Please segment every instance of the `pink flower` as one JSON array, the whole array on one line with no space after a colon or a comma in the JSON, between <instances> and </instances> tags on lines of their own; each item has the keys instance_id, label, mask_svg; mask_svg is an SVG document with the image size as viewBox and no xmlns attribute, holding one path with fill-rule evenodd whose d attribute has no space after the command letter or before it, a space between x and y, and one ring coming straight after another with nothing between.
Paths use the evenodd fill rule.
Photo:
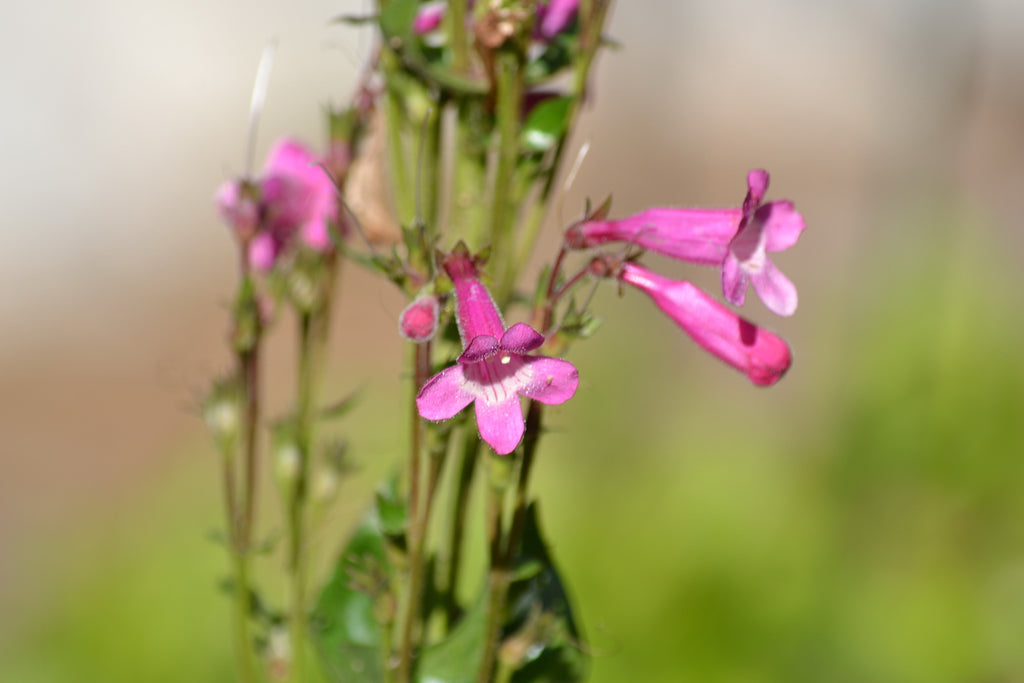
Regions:
<instances>
[{"instance_id":1,"label":"pink flower","mask_svg":"<svg viewBox=\"0 0 1024 683\"><path fill-rule=\"evenodd\" d=\"M769 184L769 174L763 170L753 170L747 175L748 192L743 204L743 216L736 233L729 243L728 253L722 266L722 283L724 296L731 303L738 306L744 303L746 289L749 282L769 309L779 315L792 315L797 307L797 292L795 286L767 257L767 252L781 251L794 245L805 227L801 216L790 201L777 201L765 204L763 198Z\"/></svg>"},{"instance_id":2,"label":"pink flower","mask_svg":"<svg viewBox=\"0 0 1024 683\"><path fill-rule=\"evenodd\" d=\"M797 307L797 294L794 286L767 257L767 252L781 251L794 245L804 228L803 220L790 201L762 202L769 178L767 171L755 170L747 174L748 192L741 208L705 209L654 208L623 219L587 221L568 229L566 243L572 248L584 248L617 241L629 242L648 250L691 263L720 266L722 270L723 294L730 303L742 306L748 281L753 286L768 308L779 315L791 315Z\"/></svg>"},{"instance_id":3,"label":"pink flower","mask_svg":"<svg viewBox=\"0 0 1024 683\"><path fill-rule=\"evenodd\" d=\"M702 347L716 357L744 373L755 385L768 386L779 380L791 365L792 358L790 350L785 341L768 331L758 327L720 304L690 282L670 280L633 263L625 263L617 275L620 280L636 287L651 297L655 304ZM598 274L608 274L598 261Z\"/></svg>"},{"instance_id":4,"label":"pink flower","mask_svg":"<svg viewBox=\"0 0 1024 683\"><path fill-rule=\"evenodd\" d=\"M522 438L525 425L518 397L522 396L548 404L562 404L573 396L578 386L578 371L570 362L561 359L526 355L543 344L544 337L527 324L518 323L507 329L489 292L479 280L472 260L464 250L458 250L446 259L444 267L454 284L458 325L464 348L456 364L439 372L422 387L416 399L420 415L425 419L442 420L451 418L472 402L475 407L478 428L482 439L501 455L512 453Z\"/></svg>"},{"instance_id":5,"label":"pink flower","mask_svg":"<svg viewBox=\"0 0 1024 683\"><path fill-rule=\"evenodd\" d=\"M338 218L334 184L323 170L315 165L317 158L299 142L285 139L276 143L270 153L262 176L253 182L251 196L245 190L245 184L238 180L225 182L217 191L216 201L222 216L248 244L250 264L255 268L264 271L269 270L283 251L298 237L308 246L319 251L325 251L332 247L328 224Z\"/></svg>"}]
</instances>

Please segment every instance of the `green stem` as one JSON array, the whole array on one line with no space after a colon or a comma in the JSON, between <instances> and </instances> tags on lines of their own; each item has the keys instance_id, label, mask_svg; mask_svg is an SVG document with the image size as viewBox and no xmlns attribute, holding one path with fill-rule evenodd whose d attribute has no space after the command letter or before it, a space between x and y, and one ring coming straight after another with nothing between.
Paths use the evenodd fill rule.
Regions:
<instances>
[{"instance_id":1,"label":"green stem","mask_svg":"<svg viewBox=\"0 0 1024 683\"><path fill-rule=\"evenodd\" d=\"M331 307L339 262L330 254L322 281L318 283L320 290L310 309L298 311L299 320L295 425L295 437L299 460L290 500L286 501L288 522L289 618L289 634L292 653L292 663L289 680L299 683L306 678L307 629L308 625L307 595L309 564L308 550L309 526L309 502L311 467L315 442L315 421L317 385L329 331Z\"/></svg>"},{"instance_id":2,"label":"green stem","mask_svg":"<svg viewBox=\"0 0 1024 683\"><path fill-rule=\"evenodd\" d=\"M461 568L463 541L470 490L476 468L481 442L474 425L467 423L464 430L464 440L460 468L457 480L448 539L448 553L445 586L445 600L446 627L449 632L460 616L458 602L458 586Z\"/></svg>"},{"instance_id":3,"label":"green stem","mask_svg":"<svg viewBox=\"0 0 1024 683\"><path fill-rule=\"evenodd\" d=\"M415 201L406 160L403 132L405 120L402 93L396 91L395 86L388 86L385 93L386 111L385 115L390 174L399 220L402 225L410 225L415 215ZM400 67L398 58L391 50L383 49L381 56L381 64L386 73L397 71ZM389 83L393 79L387 78Z\"/></svg>"},{"instance_id":4,"label":"green stem","mask_svg":"<svg viewBox=\"0 0 1024 683\"><path fill-rule=\"evenodd\" d=\"M510 576L510 570L504 550L503 521L504 498L511 474L512 458L493 454L489 460L490 472L487 499L487 529L489 544L488 598L484 646L481 662L477 677L477 683L488 683L491 679L497 655L505 610Z\"/></svg>"},{"instance_id":5,"label":"green stem","mask_svg":"<svg viewBox=\"0 0 1024 683\"><path fill-rule=\"evenodd\" d=\"M234 596L234 625L236 658L240 680L244 683L254 683L257 679L256 674L257 668L254 655L254 647L253 638L250 627L250 615L251 609L249 591L248 562L246 558L236 553L234 560L235 585Z\"/></svg>"},{"instance_id":6,"label":"green stem","mask_svg":"<svg viewBox=\"0 0 1024 683\"><path fill-rule=\"evenodd\" d=\"M469 64L469 45L465 28L466 24L467 0L450 0L448 11L449 22L448 31L450 38L453 60L453 69L460 74L465 74Z\"/></svg>"},{"instance_id":7,"label":"green stem","mask_svg":"<svg viewBox=\"0 0 1024 683\"><path fill-rule=\"evenodd\" d=\"M421 129L421 138L418 165L420 169L417 191L417 209L427 235L426 244L432 244L434 235L438 234L439 222L441 167L440 145L444 103L443 98L438 98L428 113ZM424 259L429 259L431 254L423 254Z\"/></svg>"},{"instance_id":8,"label":"green stem","mask_svg":"<svg viewBox=\"0 0 1024 683\"><path fill-rule=\"evenodd\" d=\"M237 371L240 384L241 417L239 451L242 463L241 500L235 495L238 488L235 454L229 450L224 453L224 491L234 579L234 625L237 666L243 683L255 682L257 669L251 625L249 565L255 519L255 503L258 483L257 438L260 405L259 396L259 359L261 328L257 301L252 282L247 254L247 244L240 251L240 278L234 346L236 350Z\"/></svg>"},{"instance_id":9,"label":"green stem","mask_svg":"<svg viewBox=\"0 0 1024 683\"><path fill-rule=\"evenodd\" d=\"M496 265L496 297L500 306L510 295L515 273L514 264L514 255L505 253L509 247L516 208L514 201L514 179L519 150L520 117L523 93L523 73L520 55L512 51L502 51L496 55L496 107L499 142L497 163L492 194L491 243Z\"/></svg>"},{"instance_id":10,"label":"green stem","mask_svg":"<svg viewBox=\"0 0 1024 683\"><path fill-rule=\"evenodd\" d=\"M527 508L529 503L528 490L529 480L542 426L542 404L531 400L527 412L523 446L523 456L520 464L515 495L512 521L508 536L508 541L505 549L507 566L511 569L514 565L526 519Z\"/></svg>"},{"instance_id":11,"label":"green stem","mask_svg":"<svg viewBox=\"0 0 1024 683\"><path fill-rule=\"evenodd\" d=\"M299 315L299 340L297 377L296 432L296 444L299 455L299 460L291 499L288 503L288 560L289 582L289 629L292 663L289 673L289 680L298 683L305 679L306 607L307 555L305 546L306 540L306 505L312 445L313 371L316 352L316 341L314 333L314 314L303 310Z\"/></svg>"},{"instance_id":12,"label":"green stem","mask_svg":"<svg viewBox=\"0 0 1024 683\"><path fill-rule=\"evenodd\" d=\"M486 218L485 207L482 201L486 179L486 154L482 140L485 135L479 124L479 118L482 114L479 101L463 98L457 103L457 123L452 139L452 154L453 164L449 203L450 211L449 223L455 235L461 235L471 250L475 252L483 248L485 240Z\"/></svg>"},{"instance_id":13,"label":"green stem","mask_svg":"<svg viewBox=\"0 0 1024 683\"><path fill-rule=\"evenodd\" d=\"M574 73L573 90L573 98L566 114L567 122L564 135L558 141L543 176L543 184L537 198L530 208L516 251L516 267L521 270L530 258L545 218L570 133L574 128L580 111L592 65L601 44L601 36L604 22L610 3L606 1L592 2L583 1L580 6L580 17L585 18L583 34L581 42L581 57Z\"/></svg>"},{"instance_id":14,"label":"green stem","mask_svg":"<svg viewBox=\"0 0 1024 683\"><path fill-rule=\"evenodd\" d=\"M398 682L411 683L415 650L416 626L419 620L424 572L424 560L423 553L429 504L420 504L420 474L423 449L423 422L419 415L415 400L420 388L430 376L430 342L412 345L413 383L411 401L411 441L409 465L408 540L410 550L405 618L402 623L398 657ZM429 500L432 492L430 485L427 491Z\"/></svg>"}]
</instances>

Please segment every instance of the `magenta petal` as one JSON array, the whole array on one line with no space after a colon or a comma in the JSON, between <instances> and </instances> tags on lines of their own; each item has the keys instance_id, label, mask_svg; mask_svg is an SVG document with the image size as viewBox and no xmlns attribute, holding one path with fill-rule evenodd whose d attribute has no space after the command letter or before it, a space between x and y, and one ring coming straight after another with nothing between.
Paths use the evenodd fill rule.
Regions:
<instances>
[{"instance_id":1,"label":"magenta petal","mask_svg":"<svg viewBox=\"0 0 1024 683\"><path fill-rule=\"evenodd\" d=\"M497 339L501 338L505 330L501 315L490 293L480 280L473 261L465 254L452 253L444 262L444 267L453 283L455 290L457 320L462 342L468 347L470 341L480 335L488 335Z\"/></svg>"},{"instance_id":2,"label":"magenta petal","mask_svg":"<svg viewBox=\"0 0 1024 683\"><path fill-rule=\"evenodd\" d=\"M767 308L778 315L789 316L793 314L797 307L798 299L796 287L782 272L777 269L771 261L766 261L761 270L750 275L750 282Z\"/></svg>"},{"instance_id":3,"label":"magenta petal","mask_svg":"<svg viewBox=\"0 0 1024 683\"><path fill-rule=\"evenodd\" d=\"M749 172L747 178L748 192L743 205L744 214L748 214L754 211L762 202L767 190L769 183L769 176L768 172L762 169L756 169Z\"/></svg>"},{"instance_id":4,"label":"magenta petal","mask_svg":"<svg viewBox=\"0 0 1024 683\"><path fill-rule=\"evenodd\" d=\"M724 256L729 243L735 234L742 215L740 209L691 209L656 207L629 217L613 221L596 221L583 224L569 233L568 238L575 247L593 246L614 241L630 242L645 249L687 262L708 265L718 265Z\"/></svg>"},{"instance_id":5,"label":"magenta petal","mask_svg":"<svg viewBox=\"0 0 1024 683\"><path fill-rule=\"evenodd\" d=\"M524 430L524 422L518 397L513 396L506 400L490 404L482 399L476 400L475 407L478 429L483 440L489 444L499 455L505 455L510 453L515 449L522 437Z\"/></svg>"},{"instance_id":6,"label":"magenta petal","mask_svg":"<svg viewBox=\"0 0 1024 683\"><path fill-rule=\"evenodd\" d=\"M561 404L573 397L579 383L578 370L572 363L561 359L538 356L524 359L529 372L529 381L519 389L519 393L524 396L551 405Z\"/></svg>"},{"instance_id":7,"label":"magenta petal","mask_svg":"<svg viewBox=\"0 0 1024 683\"><path fill-rule=\"evenodd\" d=\"M503 334L500 342L500 346L503 350L521 354L531 351L540 347L544 342L544 337L530 326L524 323L516 323Z\"/></svg>"},{"instance_id":8,"label":"magenta petal","mask_svg":"<svg viewBox=\"0 0 1024 683\"><path fill-rule=\"evenodd\" d=\"M796 211L791 201L776 201L760 206L755 215L755 220L764 223L765 241L765 246L768 252L781 251L792 247L797 241L805 227L804 221L800 213Z\"/></svg>"},{"instance_id":9,"label":"magenta petal","mask_svg":"<svg viewBox=\"0 0 1024 683\"><path fill-rule=\"evenodd\" d=\"M424 385L417 396L416 401L418 410L421 417L431 420L442 420L451 418L473 401L474 395L467 390L463 367L457 364L440 371Z\"/></svg>"},{"instance_id":10,"label":"magenta petal","mask_svg":"<svg viewBox=\"0 0 1024 683\"><path fill-rule=\"evenodd\" d=\"M332 242L328 225L326 220L319 219L310 221L305 224L302 229L302 239L305 244L315 250L321 252L327 251L332 245Z\"/></svg>"},{"instance_id":11,"label":"magenta petal","mask_svg":"<svg viewBox=\"0 0 1024 683\"><path fill-rule=\"evenodd\" d=\"M261 232L253 237L248 246L248 257L251 266L257 270L263 272L269 271L273 266L276 260L278 253L278 246L272 235L265 232Z\"/></svg>"},{"instance_id":12,"label":"magenta petal","mask_svg":"<svg viewBox=\"0 0 1024 683\"><path fill-rule=\"evenodd\" d=\"M462 363L471 362L479 362L493 355L499 348L499 341L495 337L488 335L478 335L472 339L462 354L458 357L458 362Z\"/></svg>"},{"instance_id":13,"label":"magenta petal","mask_svg":"<svg viewBox=\"0 0 1024 683\"><path fill-rule=\"evenodd\" d=\"M730 251L722 265L721 276L723 295L728 302L736 306L743 306L745 299L745 294L748 283L747 277L735 255Z\"/></svg>"}]
</instances>

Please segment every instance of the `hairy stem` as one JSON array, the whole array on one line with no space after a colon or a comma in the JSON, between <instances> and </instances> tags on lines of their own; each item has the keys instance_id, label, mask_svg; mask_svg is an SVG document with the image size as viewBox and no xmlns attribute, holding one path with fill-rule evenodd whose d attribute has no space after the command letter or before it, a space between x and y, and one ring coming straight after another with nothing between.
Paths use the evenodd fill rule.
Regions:
<instances>
[{"instance_id":1,"label":"hairy stem","mask_svg":"<svg viewBox=\"0 0 1024 683\"><path fill-rule=\"evenodd\" d=\"M447 575L445 581L445 604L446 626L450 632L460 615L458 600L458 587L461 570L463 541L470 490L478 460L481 441L477 432L473 425L467 423L464 432L464 438L460 468L456 485L448 537Z\"/></svg>"},{"instance_id":2,"label":"hairy stem","mask_svg":"<svg viewBox=\"0 0 1024 683\"><path fill-rule=\"evenodd\" d=\"M491 223L491 243L496 265L501 270L496 273L496 297L499 303L506 301L511 292L515 272L513 255L505 252L510 248L516 208L514 201L514 179L519 150L520 119L524 82L521 58L516 52L508 51L498 53L496 60L496 107L499 142L497 163L492 194Z\"/></svg>"},{"instance_id":3,"label":"hairy stem","mask_svg":"<svg viewBox=\"0 0 1024 683\"><path fill-rule=\"evenodd\" d=\"M399 683L409 683L412 679L415 650L416 627L419 619L424 573L424 544L429 503L421 504L420 497L421 462L423 450L423 423L417 410L416 397L420 388L428 380L430 369L430 343L412 345L413 384L411 395L411 443L409 457L408 542L410 551L406 603L406 612L399 643L398 678ZM432 493L432 487L427 487L428 500Z\"/></svg>"},{"instance_id":4,"label":"hairy stem","mask_svg":"<svg viewBox=\"0 0 1024 683\"><path fill-rule=\"evenodd\" d=\"M238 446L242 467L241 482L237 481L235 453L226 452L224 459L224 491L233 570L235 648L239 672L243 683L256 681L256 667L250 608L250 560L255 521L255 504L258 483L257 434L260 407L259 392L259 352L262 331L256 297L251 277L246 245L242 245L240 252L240 279L233 344L236 356L237 374L239 380L241 408L240 440ZM241 488L241 501L235 493Z\"/></svg>"},{"instance_id":5,"label":"hairy stem","mask_svg":"<svg viewBox=\"0 0 1024 683\"><path fill-rule=\"evenodd\" d=\"M511 473L512 459L506 456L493 455L489 460L490 466L486 516L489 547L488 596L484 646L480 667L477 676L477 683L488 683L491 679L500 643L501 628L504 620L510 573L505 551L504 526L504 499Z\"/></svg>"}]
</instances>

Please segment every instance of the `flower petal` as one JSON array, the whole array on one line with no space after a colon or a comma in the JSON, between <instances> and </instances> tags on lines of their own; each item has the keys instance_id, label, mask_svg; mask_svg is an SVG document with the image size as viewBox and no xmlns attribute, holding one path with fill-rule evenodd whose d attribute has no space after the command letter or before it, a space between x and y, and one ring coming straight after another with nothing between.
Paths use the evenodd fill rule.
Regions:
<instances>
[{"instance_id":1,"label":"flower petal","mask_svg":"<svg viewBox=\"0 0 1024 683\"><path fill-rule=\"evenodd\" d=\"M761 270L750 274L750 282L761 299L768 309L780 316L790 316L796 311L798 299L796 287L770 260L766 260Z\"/></svg>"},{"instance_id":2,"label":"flower petal","mask_svg":"<svg viewBox=\"0 0 1024 683\"><path fill-rule=\"evenodd\" d=\"M765 248L770 252L785 250L793 246L797 241L805 227L804 221L800 213L796 211L792 202L783 200L768 203L760 207L755 214L755 219L763 224L763 229L765 233Z\"/></svg>"},{"instance_id":3,"label":"flower petal","mask_svg":"<svg viewBox=\"0 0 1024 683\"><path fill-rule=\"evenodd\" d=\"M424 419L435 420L442 420L451 418L473 401L474 395L467 390L463 367L457 364L439 372L422 387L416 399L417 406L419 413Z\"/></svg>"},{"instance_id":4,"label":"flower petal","mask_svg":"<svg viewBox=\"0 0 1024 683\"><path fill-rule=\"evenodd\" d=\"M499 341L495 337L488 335L478 335L472 339L458 359L458 363L470 363L479 362L493 355L499 348Z\"/></svg>"},{"instance_id":5,"label":"flower petal","mask_svg":"<svg viewBox=\"0 0 1024 683\"><path fill-rule=\"evenodd\" d=\"M576 367L568 361L562 359L540 356L524 358L530 376L529 381L520 388L519 393L524 396L551 405L561 404L573 397L579 383L578 372Z\"/></svg>"},{"instance_id":6,"label":"flower petal","mask_svg":"<svg viewBox=\"0 0 1024 683\"><path fill-rule=\"evenodd\" d=\"M523 354L538 348L544 343L544 337L530 326L525 323L517 323L512 326L503 334L500 342L500 346L503 350L521 354Z\"/></svg>"},{"instance_id":7,"label":"flower petal","mask_svg":"<svg viewBox=\"0 0 1024 683\"><path fill-rule=\"evenodd\" d=\"M768 172L762 169L756 169L749 172L747 177L748 191L743 204L743 211L745 215L752 214L762 202L767 190L769 183L769 176Z\"/></svg>"},{"instance_id":8,"label":"flower petal","mask_svg":"<svg viewBox=\"0 0 1024 683\"><path fill-rule=\"evenodd\" d=\"M723 295L725 299L735 306L743 306L745 299L745 294L748 283L748 277L742 268L739 261L734 254L730 251L722 265L721 276Z\"/></svg>"},{"instance_id":9,"label":"flower petal","mask_svg":"<svg viewBox=\"0 0 1024 683\"><path fill-rule=\"evenodd\" d=\"M248 258L251 266L257 270L263 272L268 272L273 266L279 253L279 247L273 236L267 232L260 232L253 237L248 246Z\"/></svg>"},{"instance_id":10,"label":"flower petal","mask_svg":"<svg viewBox=\"0 0 1024 683\"><path fill-rule=\"evenodd\" d=\"M567 241L573 248L582 248L614 241L630 242L645 249L686 262L707 265L718 265L723 259L730 241L737 231L742 215L740 209L695 209L656 207L625 218L613 221L592 221L571 229L566 236Z\"/></svg>"},{"instance_id":11,"label":"flower petal","mask_svg":"<svg viewBox=\"0 0 1024 683\"><path fill-rule=\"evenodd\" d=\"M486 442L500 455L505 455L512 452L517 446L523 435L525 426L518 397L513 395L506 400L494 403L489 403L482 399L476 400L475 407L478 429L482 439Z\"/></svg>"}]
</instances>

